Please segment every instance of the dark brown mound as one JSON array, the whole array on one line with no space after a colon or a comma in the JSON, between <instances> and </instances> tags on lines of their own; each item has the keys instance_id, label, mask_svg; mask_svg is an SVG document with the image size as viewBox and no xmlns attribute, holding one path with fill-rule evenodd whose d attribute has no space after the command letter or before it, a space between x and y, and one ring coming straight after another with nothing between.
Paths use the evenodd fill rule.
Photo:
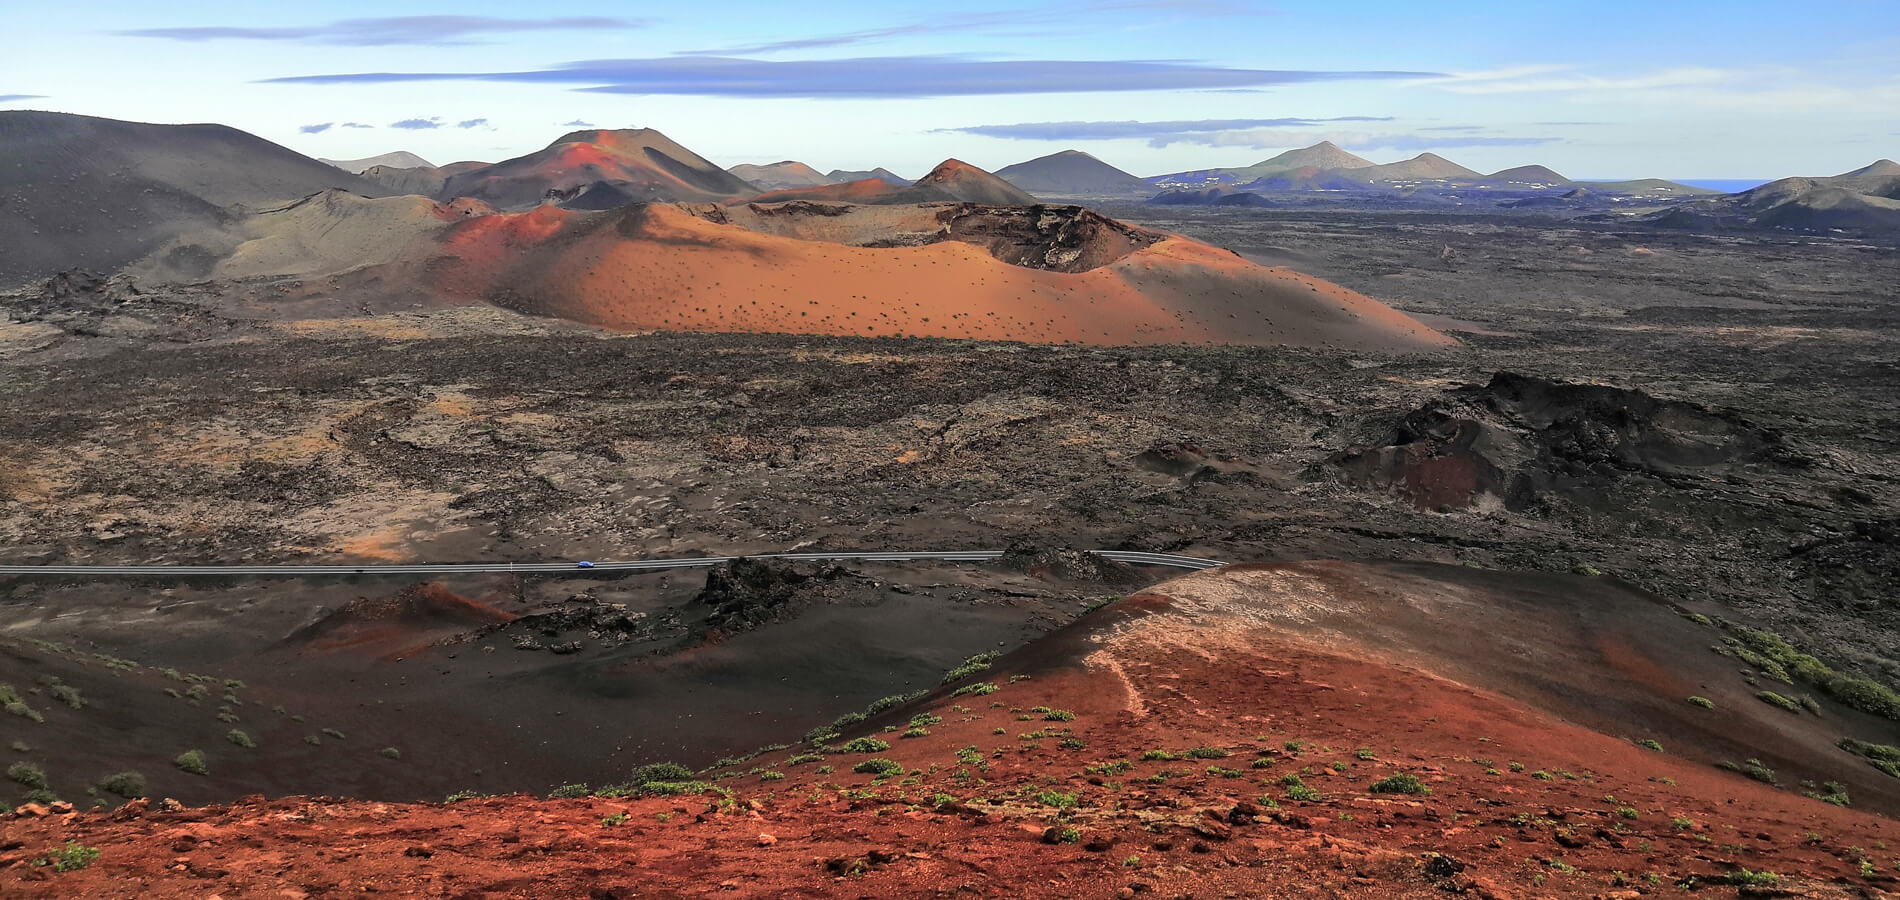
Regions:
<instances>
[{"instance_id":1,"label":"dark brown mound","mask_svg":"<svg viewBox=\"0 0 1900 900\"><path fill-rule=\"evenodd\" d=\"M728 634L747 631L797 615L806 606L826 599L828 583L850 576L845 570L833 565L819 566L741 558L709 571L704 588L695 598L696 603L713 607L702 627L704 631Z\"/></svg>"},{"instance_id":2,"label":"dark brown mound","mask_svg":"<svg viewBox=\"0 0 1900 900\"><path fill-rule=\"evenodd\" d=\"M1544 493L1557 493L1583 504L1607 503L1606 486L1629 477L1648 477L1675 484L1698 480L1718 469L1762 463L1798 467L1803 461L1784 446L1780 435L1731 413L1682 402L1655 398L1639 390L1559 382L1500 371L1485 387L1467 386L1399 418L1375 445L1337 455L1333 462L1354 482L1394 490L1423 509L1470 506L1483 496L1501 498L1509 509L1526 510Z\"/></svg>"},{"instance_id":3,"label":"dark brown mound","mask_svg":"<svg viewBox=\"0 0 1900 900\"><path fill-rule=\"evenodd\" d=\"M481 626L513 621L515 616L456 594L437 584L421 584L388 597L362 597L326 614L291 634L285 641L285 645L323 652L351 649L392 650L420 646Z\"/></svg>"}]
</instances>

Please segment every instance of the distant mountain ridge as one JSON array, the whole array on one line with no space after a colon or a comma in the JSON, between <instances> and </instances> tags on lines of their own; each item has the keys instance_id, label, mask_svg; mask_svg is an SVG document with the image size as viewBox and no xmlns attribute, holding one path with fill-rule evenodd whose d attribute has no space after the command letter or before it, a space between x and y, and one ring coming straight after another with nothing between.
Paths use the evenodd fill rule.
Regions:
<instances>
[{"instance_id":1,"label":"distant mountain ridge","mask_svg":"<svg viewBox=\"0 0 1900 900\"><path fill-rule=\"evenodd\" d=\"M1041 195L1060 196L1120 195L1143 190L1147 186L1144 180L1106 163L1091 155L1077 150L1066 150L999 169L994 175L1026 191Z\"/></svg>"},{"instance_id":2,"label":"distant mountain ridge","mask_svg":"<svg viewBox=\"0 0 1900 900\"><path fill-rule=\"evenodd\" d=\"M340 160L321 158L319 161L355 174L361 174L372 167L408 168L436 168L433 164L416 154L406 151L394 151L375 156L350 160Z\"/></svg>"}]
</instances>

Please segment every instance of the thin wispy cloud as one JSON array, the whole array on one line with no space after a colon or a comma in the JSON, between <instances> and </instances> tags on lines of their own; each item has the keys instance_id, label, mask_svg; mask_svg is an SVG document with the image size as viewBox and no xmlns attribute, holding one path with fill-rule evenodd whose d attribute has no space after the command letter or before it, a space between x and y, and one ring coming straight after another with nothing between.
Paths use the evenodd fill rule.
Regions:
<instances>
[{"instance_id":1,"label":"thin wispy cloud","mask_svg":"<svg viewBox=\"0 0 1900 900\"><path fill-rule=\"evenodd\" d=\"M328 131L334 127L335 123L325 122L327 123L312 124L304 125L299 128L299 132L305 134L319 134Z\"/></svg>"},{"instance_id":2,"label":"thin wispy cloud","mask_svg":"<svg viewBox=\"0 0 1900 900\"><path fill-rule=\"evenodd\" d=\"M341 123L340 127L354 129L372 129L376 127L369 124L356 122Z\"/></svg>"},{"instance_id":3,"label":"thin wispy cloud","mask_svg":"<svg viewBox=\"0 0 1900 900\"><path fill-rule=\"evenodd\" d=\"M1423 127L1419 129L1420 131L1443 132L1478 132L1484 130L1484 126L1470 125L1449 125L1445 126L1435 126Z\"/></svg>"},{"instance_id":4,"label":"thin wispy cloud","mask_svg":"<svg viewBox=\"0 0 1900 900\"><path fill-rule=\"evenodd\" d=\"M536 84L568 84L581 91L637 95L689 95L768 98L907 98L1055 93L1155 91L1367 80L1411 80L1440 77L1426 72L1367 70L1274 70L1237 68L1173 61L1135 60L1082 61L1064 60L989 60L955 56L915 56L783 61L686 56L682 57L577 61L547 69L485 72L379 72L306 75L266 79L266 83L334 85L464 80Z\"/></svg>"},{"instance_id":5,"label":"thin wispy cloud","mask_svg":"<svg viewBox=\"0 0 1900 900\"><path fill-rule=\"evenodd\" d=\"M464 120L457 123L457 127L461 129L471 129L479 127L487 126L489 121L487 118L478 118L474 119Z\"/></svg>"},{"instance_id":6,"label":"thin wispy cloud","mask_svg":"<svg viewBox=\"0 0 1900 900\"><path fill-rule=\"evenodd\" d=\"M1455 93L1471 95L1489 95L1527 93L1560 93L1586 91L1596 93L1635 91L1720 84L1733 78L1733 73L1721 69L1691 66L1675 67L1647 73L1610 77L1582 73L1569 66L1537 65L1451 74L1427 80L1424 84Z\"/></svg>"},{"instance_id":7,"label":"thin wispy cloud","mask_svg":"<svg viewBox=\"0 0 1900 900\"><path fill-rule=\"evenodd\" d=\"M1180 142L1198 142L1196 136L1249 129L1314 127L1347 122L1391 122L1391 117L1348 116L1322 119L1290 117L1259 119L1215 119L1160 121L1071 121L968 126L933 130L933 133L955 133L1014 140L1071 141L1142 139L1157 147Z\"/></svg>"},{"instance_id":8,"label":"thin wispy cloud","mask_svg":"<svg viewBox=\"0 0 1900 900\"><path fill-rule=\"evenodd\" d=\"M391 123L389 127L404 130L430 130L442 127L439 118L412 118Z\"/></svg>"},{"instance_id":9,"label":"thin wispy cloud","mask_svg":"<svg viewBox=\"0 0 1900 900\"><path fill-rule=\"evenodd\" d=\"M1119 2L1088 4L1067 3L1041 8L943 14L892 25L687 52L681 55L746 56L863 44L914 36L935 36L951 33L1015 32L1033 27L1038 34L1075 33L1099 26L1101 17L1121 14L1152 15L1156 13L1171 13L1197 18L1257 16L1273 14L1252 4L1205 0L1126 0Z\"/></svg>"},{"instance_id":10,"label":"thin wispy cloud","mask_svg":"<svg viewBox=\"0 0 1900 900\"><path fill-rule=\"evenodd\" d=\"M26 94L0 94L0 102L10 102L34 99L43 99L48 95Z\"/></svg>"},{"instance_id":11,"label":"thin wispy cloud","mask_svg":"<svg viewBox=\"0 0 1900 900\"><path fill-rule=\"evenodd\" d=\"M576 119L562 124L563 127L569 127L590 128L597 127L592 123Z\"/></svg>"},{"instance_id":12,"label":"thin wispy cloud","mask_svg":"<svg viewBox=\"0 0 1900 900\"><path fill-rule=\"evenodd\" d=\"M320 25L268 27L222 26L196 26L137 29L115 32L124 36L194 42L221 40L290 41L356 46L417 45L446 45L479 43L472 38L543 31L622 30L644 27L650 20L606 17L509 18L475 16L433 15L344 19Z\"/></svg>"}]
</instances>

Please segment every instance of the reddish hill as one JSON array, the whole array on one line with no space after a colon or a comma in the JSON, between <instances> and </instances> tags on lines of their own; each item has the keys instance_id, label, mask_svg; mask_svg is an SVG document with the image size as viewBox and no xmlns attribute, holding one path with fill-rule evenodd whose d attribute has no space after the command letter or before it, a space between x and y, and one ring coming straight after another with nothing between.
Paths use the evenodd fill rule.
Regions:
<instances>
[{"instance_id":1,"label":"reddish hill","mask_svg":"<svg viewBox=\"0 0 1900 900\"><path fill-rule=\"evenodd\" d=\"M1644 597L1589 578L1531 578L1438 567L1312 563L1215 569L1150 588L1008 657L973 660L931 694L733 764L567 799L481 798L445 805L258 798L227 807L176 810L139 800L115 812L57 813L38 808L0 823L0 888L9 896L148 896L443 892L474 896L665 896L716 891L723 896L1250 896L1590 898L1677 894L1744 896L1882 897L1900 823L1800 795L1790 763L1782 789L1707 765L1704 750L1841 727L1837 710L1795 715L1740 696L1712 693L1712 710L1679 701L1677 692L1741 683L1732 662L1708 666L1689 653L1711 630ZM1652 700L1663 713L1604 734L1566 713ZM26 864L70 841L101 853L90 867L62 873ZM1850 757L1829 762L1800 750L1802 763L1873 770Z\"/></svg>"},{"instance_id":2,"label":"reddish hill","mask_svg":"<svg viewBox=\"0 0 1900 900\"><path fill-rule=\"evenodd\" d=\"M831 179L802 162L787 160L781 162L764 165L743 164L730 167L729 172L762 190L774 190L824 185L832 183Z\"/></svg>"},{"instance_id":3,"label":"reddish hill","mask_svg":"<svg viewBox=\"0 0 1900 900\"><path fill-rule=\"evenodd\" d=\"M906 246L865 247L761 233L702 217L678 206L650 205L590 215L541 210L524 217L488 217L453 224L418 276L451 295L498 299L517 310L623 329L784 332L830 334L935 336L1048 343L1130 344L1191 343L1334 346L1405 352L1449 345L1450 339L1365 296L1288 270L1265 268L1201 243L1169 235L1131 252L1098 255L1059 233L1023 237L1038 250L1030 259L994 255L1015 241L991 242L972 221L962 224L980 244L933 233L886 233ZM1027 223L1012 211L998 210L997 223L1060 232L1060 220ZM898 215L928 217L932 209L898 208ZM1102 260L1086 270L1066 271L1083 258ZM832 219L835 210L783 212ZM712 206L705 215L725 220Z\"/></svg>"},{"instance_id":4,"label":"reddish hill","mask_svg":"<svg viewBox=\"0 0 1900 900\"><path fill-rule=\"evenodd\" d=\"M1027 205L1039 202L1035 197L995 175L956 159L948 159L898 194L902 199L896 202L927 202L945 200L1000 205Z\"/></svg>"},{"instance_id":5,"label":"reddish hill","mask_svg":"<svg viewBox=\"0 0 1900 900\"><path fill-rule=\"evenodd\" d=\"M508 210L535 206L549 199L569 199L600 188L611 189L631 202L658 200L719 200L755 194L753 187L653 129L577 131L564 136L541 151L448 177L439 198L474 197Z\"/></svg>"},{"instance_id":6,"label":"reddish hill","mask_svg":"<svg viewBox=\"0 0 1900 900\"><path fill-rule=\"evenodd\" d=\"M868 178L845 183L773 190L754 197L748 202L761 203L773 203L797 200L860 203L902 202L895 199L904 188L879 178Z\"/></svg>"}]
</instances>

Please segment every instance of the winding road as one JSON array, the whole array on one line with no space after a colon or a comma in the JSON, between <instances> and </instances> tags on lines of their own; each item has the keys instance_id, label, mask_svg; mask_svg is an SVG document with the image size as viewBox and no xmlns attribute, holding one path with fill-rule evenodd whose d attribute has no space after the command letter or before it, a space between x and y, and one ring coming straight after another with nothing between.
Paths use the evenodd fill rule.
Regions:
<instances>
[{"instance_id":1,"label":"winding road","mask_svg":"<svg viewBox=\"0 0 1900 900\"><path fill-rule=\"evenodd\" d=\"M778 553L649 560L603 561L584 568L573 562L352 565L277 565L255 566L177 565L0 565L0 576L152 576L165 577L196 576L318 577L325 576L474 574L487 573L581 573L642 571L714 567L739 558L811 561L903 562L912 561L987 562L1003 557L1003 550L927 551ZM1111 550L1092 550L1087 552L1122 563L1200 570L1227 564L1221 561L1181 555Z\"/></svg>"}]
</instances>

